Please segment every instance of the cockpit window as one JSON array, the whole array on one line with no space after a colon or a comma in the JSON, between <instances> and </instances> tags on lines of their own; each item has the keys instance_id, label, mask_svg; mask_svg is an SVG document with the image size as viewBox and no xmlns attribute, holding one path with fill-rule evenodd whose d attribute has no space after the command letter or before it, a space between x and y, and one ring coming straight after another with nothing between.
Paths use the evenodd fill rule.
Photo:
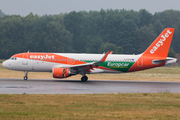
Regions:
<instances>
[{"instance_id":1,"label":"cockpit window","mask_svg":"<svg viewBox=\"0 0 180 120\"><path fill-rule=\"evenodd\" d=\"M17 58L15 57L11 57L10 60L17 60Z\"/></svg>"}]
</instances>

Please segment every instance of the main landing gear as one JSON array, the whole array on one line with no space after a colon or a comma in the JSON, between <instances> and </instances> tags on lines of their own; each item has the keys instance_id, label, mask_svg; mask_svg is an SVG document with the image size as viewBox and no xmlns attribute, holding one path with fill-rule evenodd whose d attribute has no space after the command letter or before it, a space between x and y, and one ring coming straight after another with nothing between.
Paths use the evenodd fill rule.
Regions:
<instances>
[{"instance_id":1,"label":"main landing gear","mask_svg":"<svg viewBox=\"0 0 180 120\"><path fill-rule=\"evenodd\" d=\"M88 77L84 75L81 79L82 82L86 82L88 79Z\"/></svg>"},{"instance_id":2,"label":"main landing gear","mask_svg":"<svg viewBox=\"0 0 180 120\"><path fill-rule=\"evenodd\" d=\"M26 80L29 78L27 77L28 71L25 71L24 81L25 80Z\"/></svg>"}]
</instances>

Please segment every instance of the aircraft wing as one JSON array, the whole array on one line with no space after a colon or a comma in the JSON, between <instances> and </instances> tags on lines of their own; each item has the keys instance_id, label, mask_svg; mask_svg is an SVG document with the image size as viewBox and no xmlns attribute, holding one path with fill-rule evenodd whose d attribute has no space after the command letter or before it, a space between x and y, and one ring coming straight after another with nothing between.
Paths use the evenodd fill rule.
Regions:
<instances>
[{"instance_id":1,"label":"aircraft wing","mask_svg":"<svg viewBox=\"0 0 180 120\"><path fill-rule=\"evenodd\" d=\"M94 70L92 69L97 67L99 63L103 63L106 59L109 53L109 50L102 58L99 62L93 62L84 64L72 65L68 65L58 66L60 65L53 66L53 68L57 67L62 68L69 68L74 71L76 71L76 73L87 73L92 71L90 70Z\"/></svg>"}]
</instances>

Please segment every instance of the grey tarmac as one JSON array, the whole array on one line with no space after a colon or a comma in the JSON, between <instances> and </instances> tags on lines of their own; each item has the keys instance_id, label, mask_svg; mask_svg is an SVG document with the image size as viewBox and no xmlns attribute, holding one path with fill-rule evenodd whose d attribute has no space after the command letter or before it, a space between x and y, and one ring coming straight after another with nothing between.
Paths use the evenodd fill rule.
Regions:
<instances>
[{"instance_id":1,"label":"grey tarmac","mask_svg":"<svg viewBox=\"0 0 180 120\"><path fill-rule=\"evenodd\" d=\"M0 94L51 94L99 94L104 93L102 94L109 93L160 93L165 92L176 93L180 93L180 82L164 82L144 81L132 81L118 80L120 81L114 80L89 80L86 82L81 82L80 80L52 79L29 79L26 81L22 79L10 79L0 78Z\"/></svg>"}]
</instances>

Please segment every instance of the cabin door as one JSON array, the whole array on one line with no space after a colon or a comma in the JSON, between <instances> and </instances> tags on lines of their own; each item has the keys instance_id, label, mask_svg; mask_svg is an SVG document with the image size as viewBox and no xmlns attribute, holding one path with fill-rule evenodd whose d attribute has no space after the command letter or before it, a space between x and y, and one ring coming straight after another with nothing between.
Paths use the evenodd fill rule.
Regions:
<instances>
[{"instance_id":1,"label":"cabin door","mask_svg":"<svg viewBox=\"0 0 180 120\"><path fill-rule=\"evenodd\" d=\"M23 65L28 65L28 55L23 55L22 64Z\"/></svg>"}]
</instances>

